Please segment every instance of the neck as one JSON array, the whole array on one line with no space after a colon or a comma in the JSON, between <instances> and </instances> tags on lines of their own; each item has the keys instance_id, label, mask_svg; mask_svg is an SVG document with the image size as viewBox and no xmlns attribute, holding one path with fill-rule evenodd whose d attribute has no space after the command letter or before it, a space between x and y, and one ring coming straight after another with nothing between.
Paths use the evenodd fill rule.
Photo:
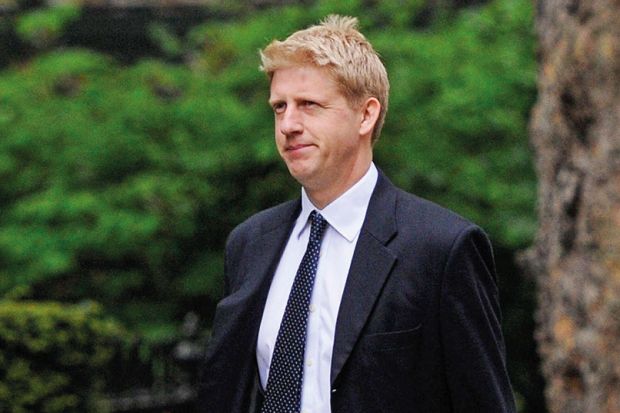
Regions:
<instances>
[{"instance_id":1,"label":"neck","mask_svg":"<svg viewBox=\"0 0 620 413\"><path fill-rule=\"evenodd\" d=\"M359 182L368 171L370 167L372 158L358 167L351 170L349 175L339 183L334 183L323 188L311 188L305 185L304 188L308 197L314 206L320 210L324 209L325 207L338 198L358 182Z\"/></svg>"}]
</instances>

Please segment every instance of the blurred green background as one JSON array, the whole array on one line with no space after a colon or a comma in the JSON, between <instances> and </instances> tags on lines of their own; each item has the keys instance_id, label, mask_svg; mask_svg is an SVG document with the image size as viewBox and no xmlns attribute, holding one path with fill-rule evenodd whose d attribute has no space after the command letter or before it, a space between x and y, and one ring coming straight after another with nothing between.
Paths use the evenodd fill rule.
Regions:
<instances>
[{"instance_id":1,"label":"blurred green background","mask_svg":"<svg viewBox=\"0 0 620 413\"><path fill-rule=\"evenodd\" d=\"M111 6L101 2L0 0L0 412L140 411L190 411L195 360L208 338L211 316L221 292L223 248L228 231L252 213L298 195L299 188L289 176L274 147L267 79L258 70L258 49L332 13L354 15L386 64L391 82L390 106L383 134L375 149L375 161L398 186L452 209L486 228L494 244L498 267L510 374L521 413L544 412L543 391L533 337L534 283L519 273L514 256L531 243L535 229L536 186L527 134L528 115L537 93L532 3L528 0L374 0L258 1L158 2ZM135 400L141 394L152 401L141 406Z\"/></svg>"}]
</instances>

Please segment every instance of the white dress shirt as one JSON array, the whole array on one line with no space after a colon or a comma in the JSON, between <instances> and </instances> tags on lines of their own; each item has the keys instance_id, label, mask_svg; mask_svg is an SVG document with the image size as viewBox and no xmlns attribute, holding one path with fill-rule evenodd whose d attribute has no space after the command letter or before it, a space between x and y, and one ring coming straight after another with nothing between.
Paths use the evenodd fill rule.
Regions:
<instances>
[{"instance_id":1,"label":"white dress shirt","mask_svg":"<svg viewBox=\"0 0 620 413\"><path fill-rule=\"evenodd\" d=\"M259 332L257 346L257 361L262 388L266 388L270 364L279 328L296 273L307 246L310 230L309 216L312 210L317 210L328 222L323 238L318 266L310 305L307 332L301 406L301 413L330 413L330 381L331 363L337 315L354 251L366 213L371 196L377 181L378 173L376 168L372 162L370 168L362 178L341 196L321 210L315 207L311 202L303 188L301 197L302 209L287 243L272 282L264 310Z\"/></svg>"}]
</instances>

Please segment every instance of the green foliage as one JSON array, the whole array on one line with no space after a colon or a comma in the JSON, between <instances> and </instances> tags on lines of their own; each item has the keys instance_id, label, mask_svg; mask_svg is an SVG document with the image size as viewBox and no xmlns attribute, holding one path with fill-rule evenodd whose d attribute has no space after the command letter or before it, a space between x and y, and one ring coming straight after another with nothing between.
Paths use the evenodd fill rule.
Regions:
<instances>
[{"instance_id":1,"label":"green foliage","mask_svg":"<svg viewBox=\"0 0 620 413\"><path fill-rule=\"evenodd\" d=\"M127 336L117 323L103 316L101 307L91 303L70 306L47 302L24 302L0 301L0 411L8 413L37 412L53 413L102 411L94 402L102 383L101 371L126 341Z\"/></svg>"},{"instance_id":2,"label":"green foliage","mask_svg":"<svg viewBox=\"0 0 620 413\"><path fill-rule=\"evenodd\" d=\"M72 5L61 5L45 9L39 9L19 16L16 26L16 30L21 38L36 47L43 48L52 45L64 32L67 25L78 18L80 14L80 7Z\"/></svg>"},{"instance_id":3,"label":"green foliage","mask_svg":"<svg viewBox=\"0 0 620 413\"><path fill-rule=\"evenodd\" d=\"M183 52L183 46L181 41L171 29L164 24L158 23L151 23L148 28L148 32L151 39L158 44L160 48L168 58L179 58Z\"/></svg>"},{"instance_id":4,"label":"green foliage","mask_svg":"<svg viewBox=\"0 0 620 413\"><path fill-rule=\"evenodd\" d=\"M268 111L255 112L219 82L189 69L148 60L124 69L103 56L82 50L42 55L25 68L6 72L0 79L0 98L6 109L0 119L3 135L0 146L0 256L3 263L0 290L6 294L16 288L31 287L30 297L72 300L90 297L101 301L110 311L149 337L162 337L148 332L174 328L192 301L205 308L219 292L221 276L221 250L228 230L258 206L266 206L284 197L281 183L266 191L256 192L256 180L269 179L276 152L262 144L258 136L270 136Z\"/></svg>"},{"instance_id":5,"label":"green foliage","mask_svg":"<svg viewBox=\"0 0 620 413\"><path fill-rule=\"evenodd\" d=\"M268 83L259 71L256 51L272 38L280 38L323 17L327 11L373 16L363 29L385 59L392 82L391 103L384 135L377 145L377 163L403 187L459 211L488 229L496 241L514 249L525 245L533 234L534 181L526 140L526 118L534 97L534 71L530 4L523 0L500 0L478 10L464 11L451 22L423 32L409 28L404 22L414 20L421 7L419 1L377 3L375 14L363 10L363 1L333 2L324 0L307 9L295 6L267 9L244 21L210 23L193 29L184 39L172 39L164 28L152 29L172 55L184 50L187 65L172 65L147 59L127 68L100 54L79 49L42 54L26 66L6 70L0 77L0 131L0 206L4 212L0 217L0 292L5 295L17 288L31 288L30 297L70 300L91 297L101 301L108 310L143 332L174 326L187 310L206 311L220 290L222 245L230 228L251 213L291 196L296 190L272 147L272 118L266 103ZM402 6L401 23L385 19Z\"/></svg>"},{"instance_id":6,"label":"green foliage","mask_svg":"<svg viewBox=\"0 0 620 413\"><path fill-rule=\"evenodd\" d=\"M258 68L257 50L275 38L281 38L334 12L360 16L362 29L386 62L391 83L390 107L382 137L376 147L376 163L401 187L453 209L483 226L502 249L514 251L528 244L534 233L535 182L527 141L526 120L535 96L535 77L531 3L526 0L496 0L484 6L441 15L442 20L426 21L423 29L416 28L430 3L421 0L347 1L319 0L306 7L297 5L260 10L250 16L227 21L216 20L193 28L182 38L172 33L166 26L151 24L150 35L176 64L146 59L125 67L104 54L74 49L41 53L30 62L0 71L0 296L73 302L87 298L101 302L104 311L144 337L148 346L173 341L183 315L192 310L208 318L221 289L223 247L228 232L250 214L299 194L273 146L273 118L267 104L268 82ZM29 13L18 19L18 33L35 44L49 44L76 14L55 8Z\"/></svg>"},{"instance_id":7,"label":"green foliage","mask_svg":"<svg viewBox=\"0 0 620 413\"><path fill-rule=\"evenodd\" d=\"M391 106L383 136L377 147L379 161L394 179L407 189L454 209L487 229L496 241L510 248L522 248L528 244L535 229L534 203L535 195L535 181L527 139L527 118L535 97L535 71L531 8L521 1L493 2L481 10L464 12L442 30L430 33L413 32L405 34L384 30L373 39L376 47L382 54L387 64L392 83ZM392 41L397 35L399 42Z\"/></svg>"}]
</instances>

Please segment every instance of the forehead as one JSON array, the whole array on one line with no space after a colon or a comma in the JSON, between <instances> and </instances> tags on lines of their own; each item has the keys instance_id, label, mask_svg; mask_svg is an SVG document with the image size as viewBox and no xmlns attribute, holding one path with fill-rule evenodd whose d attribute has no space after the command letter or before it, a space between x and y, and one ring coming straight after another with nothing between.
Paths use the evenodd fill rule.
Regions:
<instances>
[{"instance_id":1,"label":"forehead","mask_svg":"<svg viewBox=\"0 0 620 413\"><path fill-rule=\"evenodd\" d=\"M293 66L291 67L286 67L275 70L272 76L270 86L270 100L288 97L290 95L304 94L315 95L321 95L327 97L333 97L342 96L338 83L333 79L333 75L328 69L314 66Z\"/></svg>"}]
</instances>

